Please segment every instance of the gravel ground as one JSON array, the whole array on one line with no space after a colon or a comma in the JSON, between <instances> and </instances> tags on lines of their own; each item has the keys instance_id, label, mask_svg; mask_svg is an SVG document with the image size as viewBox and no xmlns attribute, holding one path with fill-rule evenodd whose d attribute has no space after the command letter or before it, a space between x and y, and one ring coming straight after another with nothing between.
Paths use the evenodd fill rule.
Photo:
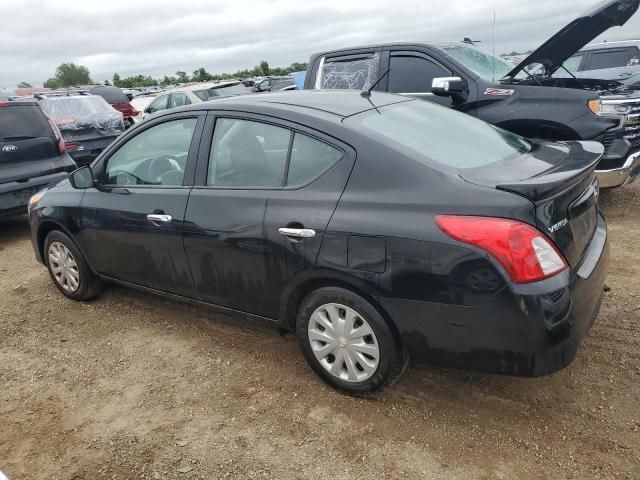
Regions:
<instances>
[{"instance_id":1,"label":"gravel ground","mask_svg":"<svg viewBox=\"0 0 640 480\"><path fill-rule=\"evenodd\" d=\"M351 398L326 387L306 365L292 335L281 336L274 330L114 286L93 302L82 304L66 300L52 285L44 268L34 261L25 221L0 223L0 468L13 479L215 479L219 478L336 479L392 478L449 479L584 479L607 478L640 479L640 185L601 195L612 237L612 257L605 300L600 316L571 366L547 378L525 379L422 367L410 368L394 386L371 398Z\"/></svg>"}]
</instances>

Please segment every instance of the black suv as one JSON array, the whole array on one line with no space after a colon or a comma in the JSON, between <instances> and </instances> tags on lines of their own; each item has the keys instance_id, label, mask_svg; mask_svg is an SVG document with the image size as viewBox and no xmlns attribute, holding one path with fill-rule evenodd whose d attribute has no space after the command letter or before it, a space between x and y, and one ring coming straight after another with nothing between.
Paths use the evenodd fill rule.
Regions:
<instances>
[{"instance_id":1,"label":"black suv","mask_svg":"<svg viewBox=\"0 0 640 480\"><path fill-rule=\"evenodd\" d=\"M36 101L16 101L12 102L0 102L0 217L26 213L29 197L51 184L66 178L69 172L76 168L76 164L66 152L64 142L58 129L44 114Z\"/></svg>"},{"instance_id":2,"label":"black suv","mask_svg":"<svg viewBox=\"0 0 640 480\"><path fill-rule=\"evenodd\" d=\"M467 42L449 43L433 43L413 42L373 45L318 53L311 56L305 80L305 89L376 89L424 99L468 113L511 132L527 137L551 140L595 140L605 144L606 152L597 169L601 188L618 187L636 176L640 167L640 94L615 81L572 77L564 63L587 43L611 27L624 25L637 10L640 0L611 0L576 18L516 66L482 51Z\"/></svg>"}]
</instances>

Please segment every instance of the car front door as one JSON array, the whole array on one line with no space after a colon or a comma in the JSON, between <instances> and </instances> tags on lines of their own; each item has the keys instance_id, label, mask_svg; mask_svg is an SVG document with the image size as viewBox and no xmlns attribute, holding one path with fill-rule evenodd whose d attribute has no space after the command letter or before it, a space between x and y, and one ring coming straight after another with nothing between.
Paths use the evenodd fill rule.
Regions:
<instances>
[{"instance_id":1,"label":"car front door","mask_svg":"<svg viewBox=\"0 0 640 480\"><path fill-rule=\"evenodd\" d=\"M204 301L272 319L277 318L283 290L291 277L314 264L326 227L344 188L355 157L346 147L338 147L315 134L286 123L247 114L242 117L210 116L207 121L197 168L196 183L191 195L185 218L184 242L198 295Z\"/></svg>"},{"instance_id":2,"label":"car front door","mask_svg":"<svg viewBox=\"0 0 640 480\"><path fill-rule=\"evenodd\" d=\"M199 142L206 114L197 112L188 112L155 119L114 145L94 168L98 184L96 188L88 189L82 199L82 215L83 237L90 261L96 270L107 277L167 292L188 296L195 295L182 242L182 227L190 189L192 185Z\"/></svg>"},{"instance_id":3,"label":"car front door","mask_svg":"<svg viewBox=\"0 0 640 480\"><path fill-rule=\"evenodd\" d=\"M414 51L390 51L389 65L388 92L414 97L452 107L452 98L448 96L436 96L431 92L433 79L440 77L450 77L454 74L447 68L432 58L422 53Z\"/></svg>"}]
</instances>

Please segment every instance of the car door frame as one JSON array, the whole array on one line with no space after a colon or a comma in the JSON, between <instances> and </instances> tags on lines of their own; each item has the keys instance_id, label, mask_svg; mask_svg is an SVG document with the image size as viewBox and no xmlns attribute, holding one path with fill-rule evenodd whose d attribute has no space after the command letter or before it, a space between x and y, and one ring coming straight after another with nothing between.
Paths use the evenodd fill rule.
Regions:
<instances>
[{"instance_id":1,"label":"car door frame","mask_svg":"<svg viewBox=\"0 0 640 480\"><path fill-rule=\"evenodd\" d=\"M227 110L210 110L208 114L202 134L195 175L195 179L192 191L200 190L243 191L262 191L275 193L288 191L293 192L302 191L313 184L341 164L345 171L344 183L333 206L316 251L312 259L305 255L304 259L308 266L289 277L284 284L278 300L278 313L273 315L262 315L241 310L252 317L261 318L274 322L281 322L283 312L283 298L290 293L291 287L302 277L308 278L308 271L315 267L326 231L334 212L345 189L356 162L356 149L344 140L318 130L312 127L279 117L261 113ZM343 157L336 163L302 185L277 187L225 186L206 185L212 144L216 120L219 118L231 118L241 120L260 122L286 129L291 132L285 169L285 175L290 165L292 144L296 133L310 137L339 149L344 152ZM290 244L282 236L282 244L285 251L295 250L296 245ZM219 307L226 310L236 310L232 307L214 304ZM269 233L277 237L279 233L275 231ZM186 216L185 224L189 222ZM287 176L283 179L286 183Z\"/></svg>"}]
</instances>

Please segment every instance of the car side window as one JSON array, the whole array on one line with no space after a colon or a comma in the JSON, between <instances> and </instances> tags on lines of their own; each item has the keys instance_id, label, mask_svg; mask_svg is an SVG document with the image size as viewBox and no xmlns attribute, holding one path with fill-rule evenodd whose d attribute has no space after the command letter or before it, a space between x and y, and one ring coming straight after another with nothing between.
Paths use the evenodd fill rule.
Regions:
<instances>
[{"instance_id":1,"label":"car side window","mask_svg":"<svg viewBox=\"0 0 640 480\"><path fill-rule=\"evenodd\" d=\"M219 187L265 187L270 188L283 187L285 170L289 147L291 130L261 122L229 118L218 118L216 122L212 143L207 178L207 185Z\"/></svg>"},{"instance_id":2,"label":"car side window","mask_svg":"<svg viewBox=\"0 0 640 480\"><path fill-rule=\"evenodd\" d=\"M176 92L171 95L171 99L170 106L169 108L173 108L186 105L190 105L192 103L191 102L186 94L182 92Z\"/></svg>"},{"instance_id":3,"label":"car side window","mask_svg":"<svg viewBox=\"0 0 640 480\"><path fill-rule=\"evenodd\" d=\"M104 177L104 182L109 185L127 186L146 185L181 186L183 182L185 169L192 138L196 127L197 118L184 118L169 121L150 127L127 141L107 160Z\"/></svg>"},{"instance_id":4,"label":"car side window","mask_svg":"<svg viewBox=\"0 0 640 480\"><path fill-rule=\"evenodd\" d=\"M396 93L422 93L431 92L432 82L434 78L443 77L449 77L453 74L439 65L422 57L407 55L392 55L390 59L390 68L388 84L388 91Z\"/></svg>"},{"instance_id":5,"label":"car side window","mask_svg":"<svg viewBox=\"0 0 640 480\"><path fill-rule=\"evenodd\" d=\"M287 181L287 186L300 186L308 183L316 178L333 166L344 156L343 152L332 146L303 134L295 133L292 145Z\"/></svg>"},{"instance_id":6,"label":"car side window","mask_svg":"<svg viewBox=\"0 0 640 480\"><path fill-rule=\"evenodd\" d=\"M325 89L356 89L360 90L370 88L378 78L379 74L380 53L367 54L351 56L344 58L328 59L317 75L320 77L320 83L315 87Z\"/></svg>"},{"instance_id":7,"label":"car side window","mask_svg":"<svg viewBox=\"0 0 640 480\"><path fill-rule=\"evenodd\" d=\"M564 65L563 65L568 71L573 73L577 72L584 56L584 54L576 54L565 61Z\"/></svg>"},{"instance_id":8,"label":"car side window","mask_svg":"<svg viewBox=\"0 0 640 480\"><path fill-rule=\"evenodd\" d=\"M167 109L168 103L169 95L162 95L153 100L153 102L149 105L148 110L149 113L155 113L155 112Z\"/></svg>"},{"instance_id":9,"label":"car side window","mask_svg":"<svg viewBox=\"0 0 640 480\"><path fill-rule=\"evenodd\" d=\"M589 64L586 70L594 70L625 67L638 64L639 60L638 49L634 48L626 48L624 49L593 51L589 60Z\"/></svg>"}]
</instances>

